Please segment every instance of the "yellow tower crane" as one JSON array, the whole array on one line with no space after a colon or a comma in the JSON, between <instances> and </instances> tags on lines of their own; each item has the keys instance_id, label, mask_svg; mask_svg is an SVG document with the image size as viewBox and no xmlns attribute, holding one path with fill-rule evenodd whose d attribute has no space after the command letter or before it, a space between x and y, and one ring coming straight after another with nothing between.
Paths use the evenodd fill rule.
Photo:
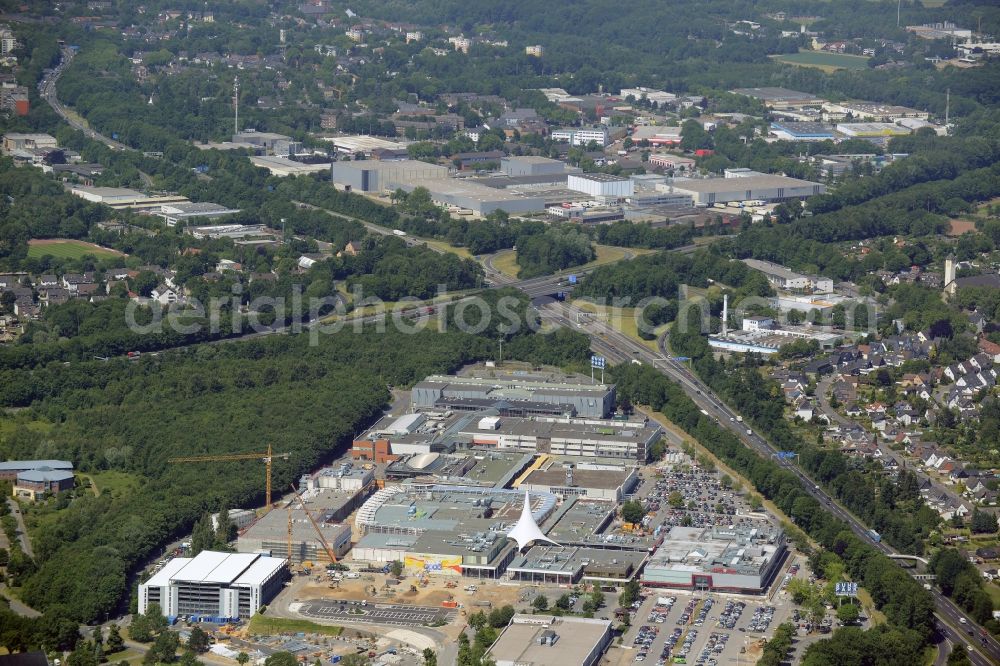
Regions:
<instances>
[{"instance_id":1,"label":"yellow tower crane","mask_svg":"<svg viewBox=\"0 0 1000 666\"><path fill-rule=\"evenodd\" d=\"M269 443L266 453L254 453L219 455L208 455L177 457L168 459L170 463L211 462L220 461L261 460L265 463L266 473L266 504L265 511L269 511L271 507L272 495L272 462L274 458L288 459L291 454L285 453L273 454Z\"/></svg>"},{"instance_id":2,"label":"yellow tower crane","mask_svg":"<svg viewBox=\"0 0 1000 666\"><path fill-rule=\"evenodd\" d=\"M302 509L316 533L329 559L331 564L338 562L337 557L322 532L318 524L308 509L303 498L293 485L292 490Z\"/></svg>"}]
</instances>

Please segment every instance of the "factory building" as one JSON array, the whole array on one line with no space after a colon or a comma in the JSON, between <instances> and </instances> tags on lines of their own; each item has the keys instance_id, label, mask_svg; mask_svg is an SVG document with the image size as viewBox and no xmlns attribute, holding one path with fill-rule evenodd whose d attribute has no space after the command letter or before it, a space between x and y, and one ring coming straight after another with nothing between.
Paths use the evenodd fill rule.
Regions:
<instances>
[{"instance_id":1,"label":"factory building","mask_svg":"<svg viewBox=\"0 0 1000 666\"><path fill-rule=\"evenodd\" d=\"M154 212L153 215L161 217L170 228L180 223L187 223L192 220L212 220L224 216L239 213L241 209L232 209L218 204L207 202L189 202L187 203L175 203L162 205L159 212Z\"/></svg>"},{"instance_id":2,"label":"factory building","mask_svg":"<svg viewBox=\"0 0 1000 666\"><path fill-rule=\"evenodd\" d=\"M301 175L324 172L331 168L331 162L319 163L308 163L295 161L285 157L275 156L252 156L250 159L254 166L267 169L273 176L283 177Z\"/></svg>"},{"instance_id":3,"label":"factory building","mask_svg":"<svg viewBox=\"0 0 1000 666\"><path fill-rule=\"evenodd\" d=\"M180 203L190 203L188 198L180 195L146 195L141 192L126 188L102 187L73 186L70 193L91 202L103 204L115 209L160 210L162 206Z\"/></svg>"},{"instance_id":4,"label":"factory building","mask_svg":"<svg viewBox=\"0 0 1000 666\"><path fill-rule=\"evenodd\" d=\"M854 138L885 138L897 136L906 136L911 134L911 130L906 127L892 123L878 122L865 122L861 123L840 123L836 125L837 132L847 137Z\"/></svg>"},{"instance_id":5,"label":"factory building","mask_svg":"<svg viewBox=\"0 0 1000 666\"><path fill-rule=\"evenodd\" d=\"M369 159L384 150L392 154L407 154L407 144L367 135L354 135L352 136L330 137L322 139L331 143L339 154L354 156L360 154Z\"/></svg>"},{"instance_id":6,"label":"factory building","mask_svg":"<svg viewBox=\"0 0 1000 666\"><path fill-rule=\"evenodd\" d=\"M835 135L832 127L823 123L813 122L777 121L771 123L771 134L780 139L798 141L815 141L834 140Z\"/></svg>"},{"instance_id":7,"label":"factory building","mask_svg":"<svg viewBox=\"0 0 1000 666\"><path fill-rule=\"evenodd\" d=\"M331 179L336 188L350 191L379 193L394 190L401 187L406 183L417 180L447 179L449 168L414 160L383 161L377 160L350 161L334 162L331 168Z\"/></svg>"},{"instance_id":8,"label":"factory building","mask_svg":"<svg viewBox=\"0 0 1000 666\"><path fill-rule=\"evenodd\" d=\"M630 178L601 173L582 173L578 174L569 174L567 182L567 189L585 193L595 198L604 197L622 198L632 196L634 192L634 183Z\"/></svg>"},{"instance_id":9,"label":"factory building","mask_svg":"<svg viewBox=\"0 0 1000 666\"><path fill-rule=\"evenodd\" d=\"M415 179L399 185L406 191L410 192L419 187L427 188L433 202L439 206L456 208L469 211L475 215L484 216L500 209L510 214L541 212L545 210L545 201L540 197L523 194L514 190L493 188L468 179Z\"/></svg>"},{"instance_id":10,"label":"factory building","mask_svg":"<svg viewBox=\"0 0 1000 666\"><path fill-rule=\"evenodd\" d=\"M705 528L672 527L660 546L647 562L642 575L642 583L647 586L747 594L764 594L776 575L787 553L784 534L780 528L761 520L749 526L731 527L714 526Z\"/></svg>"},{"instance_id":11,"label":"factory building","mask_svg":"<svg viewBox=\"0 0 1000 666\"><path fill-rule=\"evenodd\" d=\"M488 652L497 666L563 666L569 664L576 666L596 666L611 643L612 638L611 621L602 619L516 614L491 647Z\"/></svg>"},{"instance_id":12,"label":"factory building","mask_svg":"<svg viewBox=\"0 0 1000 666\"><path fill-rule=\"evenodd\" d=\"M690 172L694 171L696 167L696 163L694 159L667 153L662 154L653 154L649 156L648 163L653 167L660 167L667 170Z\"/></svg>"},{"instance_id":13,"label":"factory building","mask_svg":"<svg viewBox=\"0 0 1000 666\"><path fill-rule=\"evenodd\" d=\"M515 406L520 402L539 403L556 407L559 413L591 418L606 418L612 414L615 408L615 385L594 384L568 379L562 382L550 381L542 378L496 377L479 377L432 375L415 385L411 393L411 407L416 410L433 408L437 406L452 407L448 399L473 400L479 402L478 409L502 403Z\"/></svg>"},{"instance_id":14,"label":"factory building","mask_svg":"<svg viewBox=\"0 0 1000 666\"><path fill-rule=\"evenodd\" d=\"M269 132L260 132L252 130L246 130L244 131L235 133L232 138L232 143L262 151L269 154L274 154L276 145L282 143L286 144L292 140L290 136Z\"/></svg>"},{"instance_id":15,"label":"factory building","mask_svg":"<svg viewBox=\"0 0 1000 666\"><path fill-rule=\"evenodd\" d=\"M221 621L249 618L270 601L281 589L288 576L287 561L254 553L227 553L204 551L193 558L178 557L169 561L147 581L139 585L138 613L145 614L152 604L158 604L165 617L174 618L183 615L201 615Z\"/></svg>"},{"instance_id":16,"label":"factory building","mask_svg":"<svg viewBox=\"0 0 1000 666\"><path fill-rule=\"evenodd\" d=\"M502 158L500 162L500 169L505 175L513 177L524 176L557 175L567 173L567 164L558 160L537 156L512 156Z\"/></svg>"},{"instance_id":17,"label":"factory building","mask_svg":"<svg viewBox=\"0 0 1000 666\"><path fill-rule=\"evenodd\" d=\"M819 183L774 175L755 175L736 178L689 179L674 179L673 183L664 186L670 193L690 194L696 206L708 206L735 201L781 201L791 199L802 199L825 192L826 187Z\"/></svg>"},{"instance_id":18,"label":"factory building","mask_svg":"<svg viewBox=\"0 0 1000 666\"><path fill-rule=\"evenodd\" d=\"M744 263L752 269L762 272L768 280L775 288L790 291L817 293L832 293L834 289L833 279L824 277L804 275L793 271L781 265L766 261L754 259L743 259Z\"/></svg>"},{"instance_id":19,"label":"factory building","mask_svg":"<svg viewBox=\"0 0 1000 666\"><path fill-rule=\"evenodd\" d=\"M755 87L731 90L732 93L753 98L763 102L767 107L775 109L786 109L807 106L820 106L826 101L809 93L801 92L778 87Z\"/></svg>"}]
</instances>

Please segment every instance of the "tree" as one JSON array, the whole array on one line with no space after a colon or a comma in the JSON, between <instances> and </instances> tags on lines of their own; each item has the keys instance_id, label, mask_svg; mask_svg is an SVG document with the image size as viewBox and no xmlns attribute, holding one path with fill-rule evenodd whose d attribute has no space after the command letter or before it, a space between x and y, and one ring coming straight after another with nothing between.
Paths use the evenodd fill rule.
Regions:
<instances>
[{"instance_id":1,"label":"tree","mask_svg":"<svg viewBox=\"0 0 1000 666\"><path fill-rule=\"evenodd\" d=\"M507 626L515 613L514 608L510 605L505 605L491 611L488 617L488 625L495 628L501 628Z\"/></svg>"},{"instance_id":2,"label":"tree","mask_svg":"<svg viewBox=\"0 0 1000 666\"><path fill-rule=\"evenodd\" d=\"M106 644L106 649L109 654L114 654L120 652L124 649L124 641L120 634L120 630L117 624L112 623L110 627Z\"/></svg>"},{"instance_id":3,"label":"tree","mask_svg":"<svg viewBox=\"0 0 1000 666\"><path fill-rule=\"evenodd\" d=\"M424 666L437 666L438 660L437 655L432 649L428 648L424 648Z\"/></svg>"},{"instance_id":4,"label":"tree","mask_svg":"<svg viewBox=\"0 0 1000 666\"><path fill-rule=\"evenodd\" d=\"M629 608L640 598L641 588L637 580L631 580L624 586L623 590L619 596L619 605L624 608Z\"/></svg>"},{"instance_id":5,"label":"tree","mask_svg":"<svg viewBox=\"0 0 1000 666\"><path fill-rule=\"evenodd\" d=\"M979 509L975 508L972 514L970 527L973 533L984 534L995 534L998 529L998 523L996 515Z\"/></svg>"},{"instance_id":6,"label":"tree","mask_svg":"<svg viewBox=\"0 0 1000 666\"><path fill-rule=\"evenodd\" d=\"M249 655L245 652L242 651L237 655L236 660L240 666L244 666L248 663L250 659Z\"/></svg>"},{"instance_id":7,"label":"tree","mask_svg":"<svg viewBox=\"0 0 1000 666\"><path fill-rule=\"evenodd\" d=\"M145 643L153 640L153 635L152 626L147 615L135 615L128 629L129 635L132 640Z\"/></svg>"},{"instance_id":8,"label":"tree","mask_svg":"<svg viewBox=\"0 0 1000 666\"><path fill-rule=\"evenodd\" d=\"M152 649L156 654L158 661L165 663L169 663L175 660L180 641L178 634L172 631L162 631L155 639Z\"/></svg>"},{"instance_id":9,"label":"tree","mask_svg":"<svg viewBox=\"0 0 1000 666\"><path fill-rule=\"evenodd\" d=\"M216 532L216 544L221 547L225 547L230 542L237 537L237 526L232 521L228 510L224 507L218 513Z\"/></svg>"},{"instance_id":10,"label":"tree","mask_svg":"<svg viewBox=\"0 0 1000 666\"><path fill-rule=\"evenodd\" d=\"M285 651L279 651L274 653L265 660L264 666L299 666L296 658L292 653Z\"/></svg>"},{"instance_id":11,"label":"tree","mask_svg":"<svg viewBox=\"0 0 1000 666\"><path fill-rule=\"evenodd\" d=\"M196 625L191 632L187 644L188 648L195 653L204 653L209 649L210 643L208 634L200 627Z\"/></svg>"},{"instance_id":12,"label":"tree","mask_svg":"<svg viewBox=\"0 0 1000 666\"><path fill-rule=\"evenodd\" d=\"M564 593L557 599L556 603L556 607L562 610L571 610L573 603L569 594Z\"/></svg>"},{"instance_id":13,"label":"tree","mask_svg":"<svg viewBox=\"0 0 1000 666\"><path fill-rule=\"evenodd\" d=\"M845 625L851 625L855 624L860 616L860 612L857 606L852 603L845 603L840 606L837 611L837 618Z\"/></svg>"},{"instance_id":14,"label":"tree","mask_svg":"<svg viewBox=\"0 0 1000 666\"><path fill-rule=\"evenodd\" d=\"M971 661L964 645L959 644L959 645L954 646L947 658L947 666L971 666Z\"/></svg>"},{"instance_id":15,"label":"tree","mask_svg":"<svg viewBox=\"0 0 1000 666\"><path fill-rule=\"evenodd\" d=\"M98 659L95 655L94 645L90 642L81 640L77 644L76 648L71 652L66 661L67 666L98 666Z\"/></svg>"},{"instance_id":16,"label":"tree","mask_svg":"<svg viewBox=\"0 0 1000 666\"><path fill-rule=\"evenodd\" d=\"M539 611L543 611L547 610L549 605L547 597L545 595L539 594L533 600L531 605L534 610Z\"/></svg>"},{"instance_id":17,"label":"tree","mask_svg":"<svg viewBox=\"0 0 1000 666\"><path fill-rule=\"evenodd\" d=\"M621 510L623 519L629 523L640 523L645 515L645 511L641 503L635 500L631 500L624 503Z\"/></svg>"},{"instance_id":18,"label":"tree","mask_svg":"<svg viewBox=\"0 0 1000 666\"><path fill-rule=\"evenodd\" d=\"M215 545L216 541L216 535L212 523L210 514L205 513L195 524L192 530L191 545L191 556L195 556L203 551L212 549Z\"/></svg>"},{"instance_id":19,"label":"tree","mask_svg":"<svg viewBox=\"0 0 1000 666\"><path fill-rule=\"evenodd\" d=\"M195 652L189 649L184 651L181 656L179 660L179 666L197 666L202 663L197 658Z\"/></svg>"},{"instance_id":20,"label":"tree","mask_svg":"<svg viewBox=\"0 0 1000 666\"><path fill-rule=\"evenodd\" d=\"M667 500L669 505L673 508L680 508L684 506L684 498L682 494L678 491L672 491L668 496Z\"/></svg>"},{"instance_id":21,"label":"tree","mask_svg":"<svg viewBox=\"0 0 1000 666\"><path fill-rule=\"evenodd\" d=\"M394 560L390 565L390 572L392 576L398 578L402 576L403 570L403 564L398 560Z\"/></svg>"}]
</instances>

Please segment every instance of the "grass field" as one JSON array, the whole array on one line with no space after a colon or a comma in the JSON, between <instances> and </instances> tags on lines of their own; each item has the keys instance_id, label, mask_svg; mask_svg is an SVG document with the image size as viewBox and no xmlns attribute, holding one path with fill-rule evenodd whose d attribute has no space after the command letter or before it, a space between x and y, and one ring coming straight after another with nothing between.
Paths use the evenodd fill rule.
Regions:
<instances>
[{"instance_id":1,"label":"grass field","mask_svg":"<svg viewBox=\"0 0 1000 666\"><path fill-rule=\"evenodd\" d=\"M82 241L67 239L37 239L29 241L28 257L36 259L46 255L50 255L57 258L75 260L87 255L92 255L98 258L124 256L120 252Z\"/></svg>"},{"instance_id":2,"label":"grass field","mask_svg":"<svg viewBox=\"0 0 1000 666\"><path fill-rule=\"evenodd\" d=\"M248 630L250 635L270 635L299 632L323 634L330 636L339 636L343 631L343 627L322 625L306 620L267 617L257 614L251 618Z\"/></svg>"},{"instance_id":3,"label":"grass field","mask_svg":"<svg viewBox=\"0 0 1000 666\"><path fill-rule=\"evenodd\" d=\"M619 247L594 244L596 258L592 261L582 265L565 269L559 272L572 272L576 270L583 270L619 261L626 257L628 253L635 255L649 254L654 252L653 250L633 249L629 250ZM516 261L516 252L512 250L504 250L496 254L493 263L493 267L509 277L516 278L520 269Z\"/></svg>"},{"instance_id":4,"label":"grass field","mask_svg":"<svg viewBox=\"0 0 1000 666\"><path fill-rule=\"evenodd\" d=\"M595 304L582 299L573 301L573 305L582 311L591 313L596 317L607 323L613 328L654 351L658 351L657 340L643 340L638 333L638 326L635 316L635 308L621 308L612 316L610 307ZM659 336L670 324L665 324L654 329L654 333Z\"/></svg>"},{"instance_id":5,"label":"grass field","mask_svg":"<svg viewBox=\"0 0 1000 666\"><path fill-rule=\"evenodd\" d=\"M134 476L123 472L115 471L106 471L101 473L91 474L90 477L97 489L98 493L103 493L107 492L113 496L121 496L129 494L139 489L139 480Z\"/></svg>"},{"instance_id":6,"label":"grass field","mask_svg":"<svg viewBox=\"0 0 1000 666\"><path fill-rule=\"evenodd\" d=\"M796 54L788 54L771 56L775 61L787 64L817 68L828 72L843 69L866 69L869 57L804 50L801 50Z\"/></svg>"}]
</instances>

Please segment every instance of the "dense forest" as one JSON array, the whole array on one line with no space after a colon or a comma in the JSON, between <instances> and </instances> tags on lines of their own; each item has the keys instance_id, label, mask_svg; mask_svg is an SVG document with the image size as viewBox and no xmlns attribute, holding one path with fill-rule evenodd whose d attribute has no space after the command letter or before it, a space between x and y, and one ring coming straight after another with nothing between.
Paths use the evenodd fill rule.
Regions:
<instances>
[{"instance_id":1,"label":"dense forest","mask_svg":"<svg viewBox=\"0 0 1000 666\"><path fill-rule=\"evenodd\" d=\"M2 372L0 406L31 405L14 419L0 452L5 458L56 458L72 460L81 473L99 476L104 471L121 472L136 480L135 492L80 494L55 522L47 522L32 535L38 569L24 580L24 601L40 609L60 607L80 622L100 618L118 609L128 591L128 576L170 539L183 535L204 512L232 506L259 507L263 490L262 472L255 463L235 463L228 467L165 465L166 458L180 454L243 452L272 445L275 450L292 454L289 462L275 465L276 487L284 487L304 471L339 454L357 432L379 414L388 397L386 385L406 386L428 374L454 370L466 362L495 356L495 340L506 337L505 357L562 365L580 365L589 354L587 338L569 331L551 335L533 335L526 325L526 300L518 297L520 329L511 329L495 312L491 325L477 336L458 332L453 322L446 333L346 332L320 337L314 346L307 335L280 336L215 346L196 346L137 361L83 361ZM492 293L493 307L497 299L514 293ZM248 443L247 433L253 433L256 444Z\"/></svg>"}]
</instances>

